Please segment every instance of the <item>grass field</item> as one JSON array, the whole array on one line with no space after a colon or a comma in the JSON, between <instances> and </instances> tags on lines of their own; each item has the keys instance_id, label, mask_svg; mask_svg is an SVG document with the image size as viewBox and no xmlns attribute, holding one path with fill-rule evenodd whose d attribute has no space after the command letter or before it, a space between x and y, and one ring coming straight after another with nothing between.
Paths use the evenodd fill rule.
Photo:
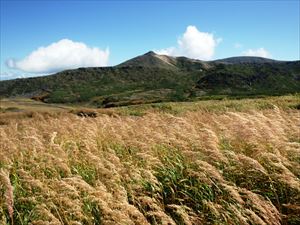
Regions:
<instances>
[{"instance_id":1,"label":"grass field","mask_svg":"<svg viewBox=\"0 0 300 225\"><path fill-rule=\"evenodd\" d=\"M0 224L33 224L37 225L50 224L118 224L122 225L131 224L188 224L300 224L300 112L300 99L298 95L257 99L229 100L213 100L194 102L172 103L162 103L107 109L93 109L71 106L44 105L38 107L36 102L2 100L0 116Z\"/></svg>"}]
</instances>

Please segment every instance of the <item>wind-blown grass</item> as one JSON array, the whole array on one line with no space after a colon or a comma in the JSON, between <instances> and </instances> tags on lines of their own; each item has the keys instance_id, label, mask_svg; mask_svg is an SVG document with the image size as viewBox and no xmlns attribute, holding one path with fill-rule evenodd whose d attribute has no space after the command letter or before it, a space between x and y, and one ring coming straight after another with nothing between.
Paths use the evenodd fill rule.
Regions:
<instances>
[{"instance_id":1,"label":"wind-blown grass","mask_svg":"<svg viewBox=\"0 0 300 225\"><path fill-rule=\"evenodd\" d=\"M300 194L300 172L299 111L274 104L270 107L220 110L208 102L206 108L196 107L192 110L182 110L172 114L163 110L144 109L142 117L123 113L101 114L94 118L77 116L72 114L63 114L54 116L37 114L30 119L13 119L0 126L1 141L0 146L0 224L154 224L299 224Z\"/></svg>"}]
</instances>

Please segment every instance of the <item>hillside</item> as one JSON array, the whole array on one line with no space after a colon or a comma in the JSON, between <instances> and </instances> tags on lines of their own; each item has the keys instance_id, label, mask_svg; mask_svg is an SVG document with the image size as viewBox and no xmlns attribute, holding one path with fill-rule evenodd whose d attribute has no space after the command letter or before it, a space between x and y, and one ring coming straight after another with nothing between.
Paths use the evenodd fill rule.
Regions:
<instances>
[{"instance_id":1,"label":"hillside","mask_svg":"<svg viewBox=\"0 0 300 225\"><path fill-rule=\"evenodd\" d=\"M195 60L183 57L170 57L149 52L134 58L114 67L90 68L81 68L73 70L67 70L53 75L31 78L0 81L0 97L12 97L16 96L27 97L49 103L79 103L93 105L100 107L107 107L154 102L192 100L202 98L212 98L220 95L224 97L266 95L277 95L300 92L300 61L287 62L255 57L236 57L213 61L205 61Z\"/></svg>"},{"instance_id":2,"label":"hillside","mask_svg":"<svg viewBox=\"0 0 300 225\"><path fill-rule=\"evenodd\" d=\"M271 59L260 57L242 56L238 57L233 57L222 59L212 61L218 63L235 64L241 64L248 63L252 64L257 63L261 64L262 63L281 63L285 61L279 61Z\"/></svg>"},{"instance_id":3,"label":"hillside","mask_svg":"<svg viewBox=\"0 0 300 225\"><path fill-rule=\"evenodd\" d=\"M143 55L135 57L136 58L131 59L120 64L116 67L151 67L168 69L172 69L176 70L178 69L176 66L176 60L175 58L163 55L159 55L155 53L152 51L149 52Z\"/></svg>"},{"instance_id":4,"label":"hillside","mask_svg":"<svg viewBox=\"0 0 300 225\"><path fill-rule=\"evenodd\" d=\"M283 62L281 63L277 62L271 63L267 62L263 63L249 63L251 62L244 63L222 64L217 64L211 69L207 71L206 75L199 79L197 83L197 88L206 90L210 94L220 94L245 95L243 94L251 95L264 94L268 95L290 93L288 92L299 91L300 79L300 61L295 62Z\"/></svg>"}]
</instances>

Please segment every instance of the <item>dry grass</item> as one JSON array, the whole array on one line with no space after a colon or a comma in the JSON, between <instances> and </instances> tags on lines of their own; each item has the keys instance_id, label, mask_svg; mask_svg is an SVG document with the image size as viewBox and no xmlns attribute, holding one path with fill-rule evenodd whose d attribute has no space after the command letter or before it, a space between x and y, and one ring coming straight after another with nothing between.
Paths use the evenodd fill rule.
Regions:
<instances>
[{"instance_id":1,"label":"dry grass","mask_svg":"<svg viewBox=\"0 0 300 225\"><path fill-rule=\"evenodd\" d=\"M69 224L188 224L299 224L300 194L300 162L299 111L273 104L269 107L227 110L213 109L215 103L208 104L206 108L197 107L193 110L182 110L180 114L152 110L143 110L143 116L136 116L113 113L108 115L100 114L95 117L79 117L73 114L62 114L54 116L36 114L32 119L9 119L8 123L0 126L0 224ZM246 99L237 104L247 104Z\"/></svg>"}]
</instances>

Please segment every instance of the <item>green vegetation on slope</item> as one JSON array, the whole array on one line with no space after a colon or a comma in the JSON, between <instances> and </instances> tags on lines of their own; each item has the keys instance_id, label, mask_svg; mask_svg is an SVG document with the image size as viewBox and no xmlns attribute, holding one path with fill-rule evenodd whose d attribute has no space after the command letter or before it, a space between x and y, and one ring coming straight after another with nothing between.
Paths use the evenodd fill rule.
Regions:
<instances>
[{"instance_id":1,"label":"green vegetation on slope","mask_svg":"<svg viewBox=\"0 0 300 225\"><path fill-rule=\"evenodd\" d=\"M257 95L261 94L270 95L275 94L279 95L290 92L295 92L299 91L300 79L300 62L296 62L294 63L281 63L247 64L219 64L207 72L198 82L197 88L201 89L208 90L210 94L247 95Z\"/></svg>"},{"instance_id":2,"label":"green vegetation on slope","mask_svg":"<svg viewBox=\"0 0 300 225\"><path fill-rule=\"evenodd\" d=\"M64 71L53 75L35 78L19 79L0 82L0 96L8 97L17 96L28 97L49 103L84 103L100 107L108 107L171 101L181 101L201 99L208 99L240 96L241 97L264 95L279 95L300 92L300 61L290 62L273 61L268 59L247 57L229 59L207 62L180 57L176 58L158 55L152 52L137 57L114 67L94 68L82 68Z\"/></svg>"}]
</instances>

